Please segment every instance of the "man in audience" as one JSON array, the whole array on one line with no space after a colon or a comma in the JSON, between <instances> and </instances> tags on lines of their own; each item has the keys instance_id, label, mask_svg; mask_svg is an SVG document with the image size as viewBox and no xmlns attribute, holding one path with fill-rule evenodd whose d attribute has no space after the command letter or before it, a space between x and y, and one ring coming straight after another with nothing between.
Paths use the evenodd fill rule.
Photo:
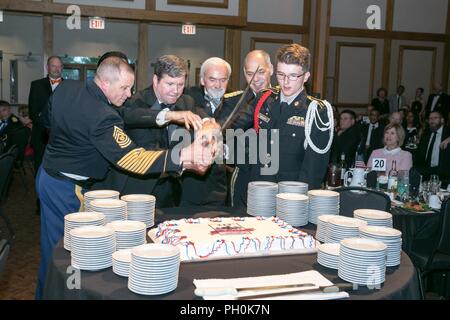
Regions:
<instances>
[{"instance_id":1,"label":"man in audience","mask_svg":"<svg viewBox=\"0 0 450 320\"><path fill-rule=\"evenodd\" d=\"M398 112L393 112L389 117L389 123L393 124L397 124L402 125L403 122L402 113Z\"/></svg>"},{"instance_id":2,"label":"man in audience","mask_svg":"<svg viewBox=\"0 0 450 320\"><path fill-rule=\"evenodd\" d=\"M23 152L25 147L21 141L20 136L21 129L25 129L18 117L13 114L11 110L11 105L6 101L0 100L0 144L2 144L1 150L5 152L15 144L19 148L19 152Z\"/></svg>"},{"instance_id":3,"label":"man in audience","mask_svg":"<svg viewBox=\"0 0 450 320\"><path fill-rule=\"evenodd\" d=\"M424 177L424 180L429 179L430 175L435 174L439 175L439 176L443 182L445 188L449 182L450 174L450 148L440 148L441 142L450 137L450 128L444 125L444 119L442 115L439 111L434 111L430 113L428 120L429 128L424 134L419 144L418 151L414 161L414 165L421 173Z\"/></svg>"},{"instance_id":4,"label":"man in audience","mask_svg":"<svg viewBox=\"0 0 450 320\"><path fill-rule=\"evenodd\" d=\"M362 135L365 148L364 153L364 160L366 164L373 150L378 149L383 147L383 139L384 127L379 121L379 110L372 110L369 117L369 123L362 128Z\"/></svg>"},{"instance_id":5,"label":"man in audience","mask_svg":"<svg viewBox=\"0 0 450 320\"><path fill-rule=\"evenodd\" d=\"M443 92L443 88L440 83L436 82L433 86L434 94L430 94L425 108L426 118L432 111L439 111L443 116L446 122L450 109L450 96Z\"/></svg>"},{"instance_id":6,"label":"man in audience","mask_svg":"<svg viewBox=\"0 0 450 320\"><path fill-rule=\"evenodd\" d=\"M204 118L208 117L217 118L223 113L225 108L229 109L225 104L224 100L238 95L239 93L225 95L232 70L230 64L226 61L217 57L212 57L202 63L200 71L200 87L192 87L188 90L187 94L194 98L197 113ZM186 173L182 178L181 182L182 188L181 195L180 206L198 206L205 205L224 206L226 202L227 192L227 170L225 164L213 164L204 176L199 176L193 173Z\"/></svg>"},{"instance_id":7,"label":"man in audience","mask_svg":"<svg viewBox=\"0 0 450 320\"><path fill-rule=\"evenodd\" d=\"M340 129L337 133L333 142L332 162L337 163L340 161L342 153L345 155L345 161L347 168L353 167L355 159L356 152L361 141L361 133L359 128L356 124L356 115L353 111L349 110L345 110L341 112L339 119Z\"/></svg>"},{"instance_id":8,"label":"man in audience","mask_svg":"<svg viewBox=\"0 0 450 320\"><path fill-rule=\"evenodd\" d=\"M397 88L397 93L389 98L390 111L391 115L393 112L397 112L401 109L400 108L406 105L407 105L407 103L406 99L403 95L405 90L405 86L401 85Z\"/></svg>"}]
</instances>

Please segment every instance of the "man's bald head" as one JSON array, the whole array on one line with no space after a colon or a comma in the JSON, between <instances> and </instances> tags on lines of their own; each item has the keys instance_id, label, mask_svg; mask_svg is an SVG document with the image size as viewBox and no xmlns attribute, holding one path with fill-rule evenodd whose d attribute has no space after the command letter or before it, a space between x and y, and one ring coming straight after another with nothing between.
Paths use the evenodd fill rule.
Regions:
<instances>
[{"instance_id":1,"label":"man's bald head","mask_svg":"<svg viewBox=\"0 0 450 320\"><path fill-rule=\"evenodd\" d=\"M270 86L270 80L273 73L273 66L270 60L270 55L266 52L262 50L255 50L248 53L244 61L244 75L248 84L258 68L258 72L254 78L253 82L251 84L251 88L255 93L259 93L261 90L266 89Z\"/></svg>"},{"instance_id":2,"label":"man's bald head","mask_svg":"<svg viewBox=\"0 0 450 320\"><path fill-rule=\"evenodd\" d=\"M120 58L116 57L109 57L102 62L98 67L94 81L112 104L118 107L122 106L125 101L131 96L131 90L134 84L134 72L130 65Z\"/></svg>"}]
</instances>

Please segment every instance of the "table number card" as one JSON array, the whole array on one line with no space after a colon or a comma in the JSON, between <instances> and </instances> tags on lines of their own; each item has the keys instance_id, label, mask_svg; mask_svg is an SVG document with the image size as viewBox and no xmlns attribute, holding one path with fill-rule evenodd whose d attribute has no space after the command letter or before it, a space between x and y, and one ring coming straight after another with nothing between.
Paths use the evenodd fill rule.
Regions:
<instances>
[{"instance_id":1,"label":"table number card","mask_svg":"<svg viewBox=\"0 0 450 320\"><path fill-rule=\"evenodd\" d=\"M386 171L386 168L387 162L385 158L374 158L372 162L372 169L373 171L384 172Z\"/></svg>"}]
</instances>

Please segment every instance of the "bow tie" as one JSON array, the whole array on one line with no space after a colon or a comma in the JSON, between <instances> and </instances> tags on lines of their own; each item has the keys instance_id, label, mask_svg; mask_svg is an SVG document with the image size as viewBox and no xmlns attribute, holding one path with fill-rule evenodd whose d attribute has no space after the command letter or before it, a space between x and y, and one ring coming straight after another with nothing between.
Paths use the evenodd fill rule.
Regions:
<instances>
[{"instance_id":1,"label":"bow tie","mask_svg":"<svg viewBox=\"0 0 450 320\"><path fill-rule=\"evenodd\" d=\"M62 78L56 79L51 79L50 77L50 81L52 85L59 84L62 80Z\"/></svg>"},{"instance_id":2,"label":"bow tie","mask_svg":"<svg viewBox=\"0 0 450 320\"><path fill-rule=\"evenodd\" d=\"M176 105L175 104L171 104L161 103L161 108L163 109L167 108L171 110L175 108Z\"/></svg>"}]
</instances>

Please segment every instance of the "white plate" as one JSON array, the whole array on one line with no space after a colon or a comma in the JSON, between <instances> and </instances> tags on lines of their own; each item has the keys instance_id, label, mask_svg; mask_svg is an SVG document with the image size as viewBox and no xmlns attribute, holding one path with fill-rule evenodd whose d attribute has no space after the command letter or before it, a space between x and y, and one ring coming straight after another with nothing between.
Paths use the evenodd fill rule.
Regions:
<instances>
[{"instance_id":1,"label":"white plate","mask_svg":"<svg viewBox=\"0 0 450 320\"><path fill-rule=\"evenodd\" d=\"M83 226L85 227L76 228L71 230L70 233L71 237L87 238L91 239L109 237L113 235L114 231L113 229L102 226Z\"/></svg>"},{"instance_id":2,"label":"white plate","mask_svg":"<svg viewBox=\"0 0 450 320\"><path fill-rule=\"evenodd\" d=\"M145 244L132 249L132 255L139 257L145 258L156 259L165 259L180 255L180 251L179 248L171 245L157 244Z\"/></svg>"},{"instance_id":3,"label":"white plate","mask_svg":"<svg viewBox=\"0 0 450 320\"><path fill-rule=\"evenodd\" d=\"M64 220L69 223L79 224L80 223L86 223L95 222L103 220L106 216L102 213L98 212L78 212L76 213L72 213L65 215Z\"/></svg>"},{"instance_id":4,"label":"white plate","mask_svg":"<svg viewBox=\"0 0 450 320\"><path fill-rule=\"evenodd\" d=\"M116 197L118 198L120 194L118 191L112 190L97 190L93 191L85 192L84 197L90 199L109 198Z\"/></svg>"},{"instance_id":5,"label":"white plate","mask_svg":"<svg viewBox=\"0 0 450 320\"><path fill-rule=\"evenodd\" d=\"M383 251L387 249L387 246L383 243L382 242L369 239L355 238L348 238L350 239L345 239L341 241L341 245L345 246L345 247L359 251L372 251L376 252L379 251Z\"/></svg>"},{"instance_id":6,"label":"white plate","mask_svg":"<svg viewBox=\"0 0 450 320\"><path fill-rule=\"evenodd\" d=\"M391 214L387 212L378 210L370 209L356 209L358 210L354 210L354 217L358 216L370 219L381 220L393 219L392 218L392 214Z\"/></svg>"}]
</instances>

